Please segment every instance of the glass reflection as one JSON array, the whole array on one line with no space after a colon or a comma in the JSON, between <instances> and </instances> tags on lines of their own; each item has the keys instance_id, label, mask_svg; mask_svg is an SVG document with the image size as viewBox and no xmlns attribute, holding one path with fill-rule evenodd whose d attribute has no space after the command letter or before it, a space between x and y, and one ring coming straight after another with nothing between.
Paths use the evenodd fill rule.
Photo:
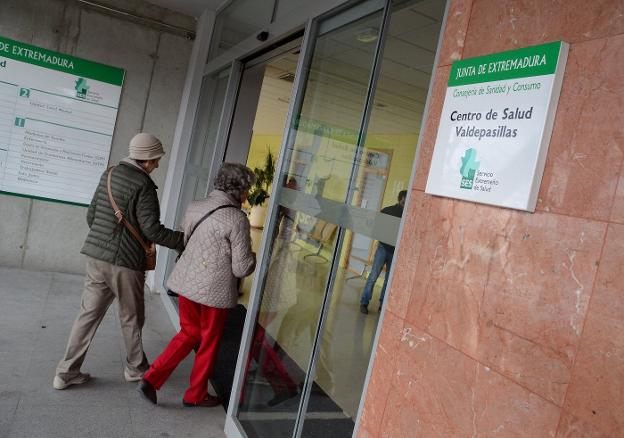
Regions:
<instances>
[{"instance_id":1,"label":"glass reflection","mask_svg":"<svg viewBox=\"0 0 624 438\"><path fill-rule=\"evenodd\" d=\"M381 24L381 12L377 12L322 35L317 39L300 114L295 120L296 137L288 152L286 165L290 175L296 179L298 185L304 193L343 203L347 196L362 114L364 107L376 44L370 42L364 43L358 40L358 36L369 29L378 29Z\"/></svg>"},{"instance_id":2,"label":"glass reflection","mask_svg":"<svg viewBox=\"0 0 624 438\"><path fill-rule=\"evenodd\" d=\"M261 303L247 361L245 381L239 404L239 418L248 436L288 436L292 433L301 397L301 388L305 379L305 373L310 359L328 274L328 264L310 262L305 258L310 254L311 244L306 241L308 235L297 225L314 223L320 220L281 206L278 211L278 223L274 237L271 257L265 277ZM336 232L326 239L326 251L331 253L334 249ZM290 179L286 184L291 191L296 187L294 180ZM268 417L261 415L271 413Z\"/></svg>"},{"instance_id":3,"label":"glass reflection","mask_svg":"<svg viewBox=\"0 0 624 438\"><path fill-rule=\"evenodd\" d=\"M371 107L371 114L364 140L359 150L353 153L351 164L355 164L353 195L349 201L352 215L366 216L371 224L378 223L398 231L402 209L399 197L408 186L435 55L435 44L431 47L427 41L437 41L445 3L431 0L417 1L395 1L389 23L378 81ZM390 241L372 226L368 229L347 230L341 246L340 263L336 274L324 329L321 335L321 357L326 359L325 364L315 371L314 382L302 431L302 437L348 437L352 435L368 368L373 343L396 244L396 238ZM318 416L320 405L325 417L321 420Z\"/></svg>"},{"instance_id":4,"label":"glass reflection","mask_svg":"<svg viewBox=\"0 0 624 438\"><path fill-rule=\"evenodd\" d=\"M284 183L276 195L279 204L268 264L263 272L261 299L237 417L248 437L292 436L302 397L302 388L311 359L316 335L320 344L313 371L310 393L303 415L302 435L306 437L347 437L352 435L365 379L378 320L380 295L389 269L389 262L382 266L377 280L368 285L372 299L368 315L360 313L360 300L381 242L395 247L396 239L378 231L379 225L396 233L401 219L380 210L397 203L398 194L407 188L413 162L435 49L426 42L437 40L443 13L434 0L398 2L392 14L368 128L365 137L359 132L382 16L380 11L336 28L316 38L300 109L292 122L281 173ZM333 259L338 263L322 332L317 333ZM343 236L339 257L335 257L338 235ZM339 233L338 223L346 232Z\"/></svg>"}]
</instances>

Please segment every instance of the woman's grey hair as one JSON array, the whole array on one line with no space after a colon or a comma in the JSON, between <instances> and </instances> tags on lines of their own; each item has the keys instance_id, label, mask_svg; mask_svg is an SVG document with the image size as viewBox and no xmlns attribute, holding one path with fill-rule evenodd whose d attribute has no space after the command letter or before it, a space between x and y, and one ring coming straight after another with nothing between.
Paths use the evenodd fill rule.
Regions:
<instances>
[{"instance_id":1,"label":"woman's grey hair","mask_svg":"<svg viewBox=\"0 0 624 438\"><path fill-rule=\"evenodd\" d=\"M213 182L215 189L225 192L236 198L237 200L241 200L243 193L249 190L253 185L255 183L256 177L252 170L242 164L232 163L223 163L217 174Z\"/></svg>"}]
</instances>

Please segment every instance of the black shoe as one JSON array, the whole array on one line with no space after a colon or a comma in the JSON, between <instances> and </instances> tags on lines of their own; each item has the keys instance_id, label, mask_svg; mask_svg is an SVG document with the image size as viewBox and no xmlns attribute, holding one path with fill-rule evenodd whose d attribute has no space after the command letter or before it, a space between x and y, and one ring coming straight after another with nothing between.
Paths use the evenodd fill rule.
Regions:
<instances>
[{"instance_id":1,"label":"black shoe","mask_svg":"<svg viewBox=\"0 0 624 438\"><path fill-rule=\"evenodd\" d=\"M153 385L144 379L141 379L137 389L140 393L143 398L149 401L154 404L157 404L157 396L156 389L152 386Z\"/></svg>"},{"instance_id":2,"label":"black shoe","mask_svg":"<svg viewBox=\"0 0 624 438\"><path fill-rule=\"evenodd\" d=\"M272 407L285 401L298 395L298 391L297 390L293 388L293 389L277 393L274 397L267 402L267 406Z\"/></svg>"},{"instance_id":3,"label":"black shoe","mask_svg":"<svg viewBox=\"0 0 624 438\"><path fill-rule=\"evenodd\" d=\"M183 405L186 407L213 407L217 406L221 404L221 400L217 397L208 394L206 398L198 403L194 403L188 402L183 399Z\"/></svg>"},{"instance_id":4,"label":"black shoe","mask_svg":"<svg viewBox=\"0 0 624 438\"><path fill-rule=\"evenodd\" d=\"M361 304L360 307L360 312L363 314L369 314L367 305Z\"/></svg>"}]
</instances>

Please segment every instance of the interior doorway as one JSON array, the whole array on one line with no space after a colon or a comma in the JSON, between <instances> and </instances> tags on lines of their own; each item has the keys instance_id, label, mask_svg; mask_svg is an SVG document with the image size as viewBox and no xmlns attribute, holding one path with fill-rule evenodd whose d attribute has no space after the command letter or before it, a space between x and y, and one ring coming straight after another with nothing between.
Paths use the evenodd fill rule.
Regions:
<instances>
[{"instance_id":1,"label":"interior doorway","mask_svg":"<svg viewBox=\"0 0 624 438\"><path fill-rule=\"evenodd\" d=\"M237 61L223 68L204 76L181 188L177 203L175 226L180 226L187 207L192 201L201 200L212 190L212 179L223 162L235 162L245 164L252 168L261 167L268 150L274 157L278 156L286 122L289 101L301 43L301 36L296 34L282 44L268 52L257 56L243 63ZM164 278L168 278L175 265L176 253L169 251ZM248 277L242 286L243 296L240 303L245 304L249 296L250 285L253 277ZM254 250L258 249L263 227L252 229ZM177 298L172 296L171 304L177 309ZM250 206L246 204L245 209L250 210Z\"/></svg>"},{"instance_id":2,"label":"interior doorway","mask_svg":"<svg viewBox=\"0 0 624 438\"><path fill-rule=\"evenodd\" d=\"M231 114L221 115L222 122L220 128L222 140L216 139L215 157L212 166L212 172L216 172L222 162L234 162L245 164L256 172L261 171L265 173L267 160L274 168L276 158L280 155L287 119L290 100L300 52L301 38L297 37L262 55L253 58L241 65L240 80L237 85L236 93L231 93L232 105ZM237 360L254 277L255 273L241 281L238 305L230 311L225 331L219 346L218 361L210 382L218 394L226 403L230 397ZM269 183L263 186L269 196L262 205L251 206L249 202L242 206L251 219L252 248L256 253L260 253L260 246L265 230L266 213L254 219L255 209L266 210L271 196L275 191L273 184ZM264 176L267 181L273 181L273 174ZM218 149L221 141L222 148ZM227 108L226 101L223 108Z\"/></svg>"},{"instance_id":3,"label":"interior doorway","mask_svg":"<svg viewBox=\"0 0 624 438\"><path fill-rule=\"evenodd\" d=\"M225 149L224 161L245 164L257 174L266 173L268 163L274 168L276 160L280 153L287 120L289 104L300 51L301 38L296 38L264 55L253 59L244 64L242 75ZM257 253L265 229L266 209L274 190L272 186L273 172L269 175L263 175L268 182L262 188L267 190L268 197L260 205L252 205L249 201L244 207L250 215L253 248ZM244 279L241 288L242 296L238 302L246 307L251 289L253 275Z\"/></svg>"}]
</instances>

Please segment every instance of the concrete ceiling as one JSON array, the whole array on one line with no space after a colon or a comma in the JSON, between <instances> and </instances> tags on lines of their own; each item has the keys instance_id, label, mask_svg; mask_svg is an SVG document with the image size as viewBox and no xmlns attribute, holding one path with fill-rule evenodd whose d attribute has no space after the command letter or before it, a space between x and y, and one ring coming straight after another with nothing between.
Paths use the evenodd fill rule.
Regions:
<instances>
[{"instance_id":1,"label":"concrete ceiling","mask_svg":"<svg viewBox=\"0 0 624 438\"><path fill-rule=\"evenodd\" d=\"M224 3L224 0L146 0L150 3L178 12L195 17L199 17L205 9L215 10L222 4Z\"/></svg>"}]
</instances>

